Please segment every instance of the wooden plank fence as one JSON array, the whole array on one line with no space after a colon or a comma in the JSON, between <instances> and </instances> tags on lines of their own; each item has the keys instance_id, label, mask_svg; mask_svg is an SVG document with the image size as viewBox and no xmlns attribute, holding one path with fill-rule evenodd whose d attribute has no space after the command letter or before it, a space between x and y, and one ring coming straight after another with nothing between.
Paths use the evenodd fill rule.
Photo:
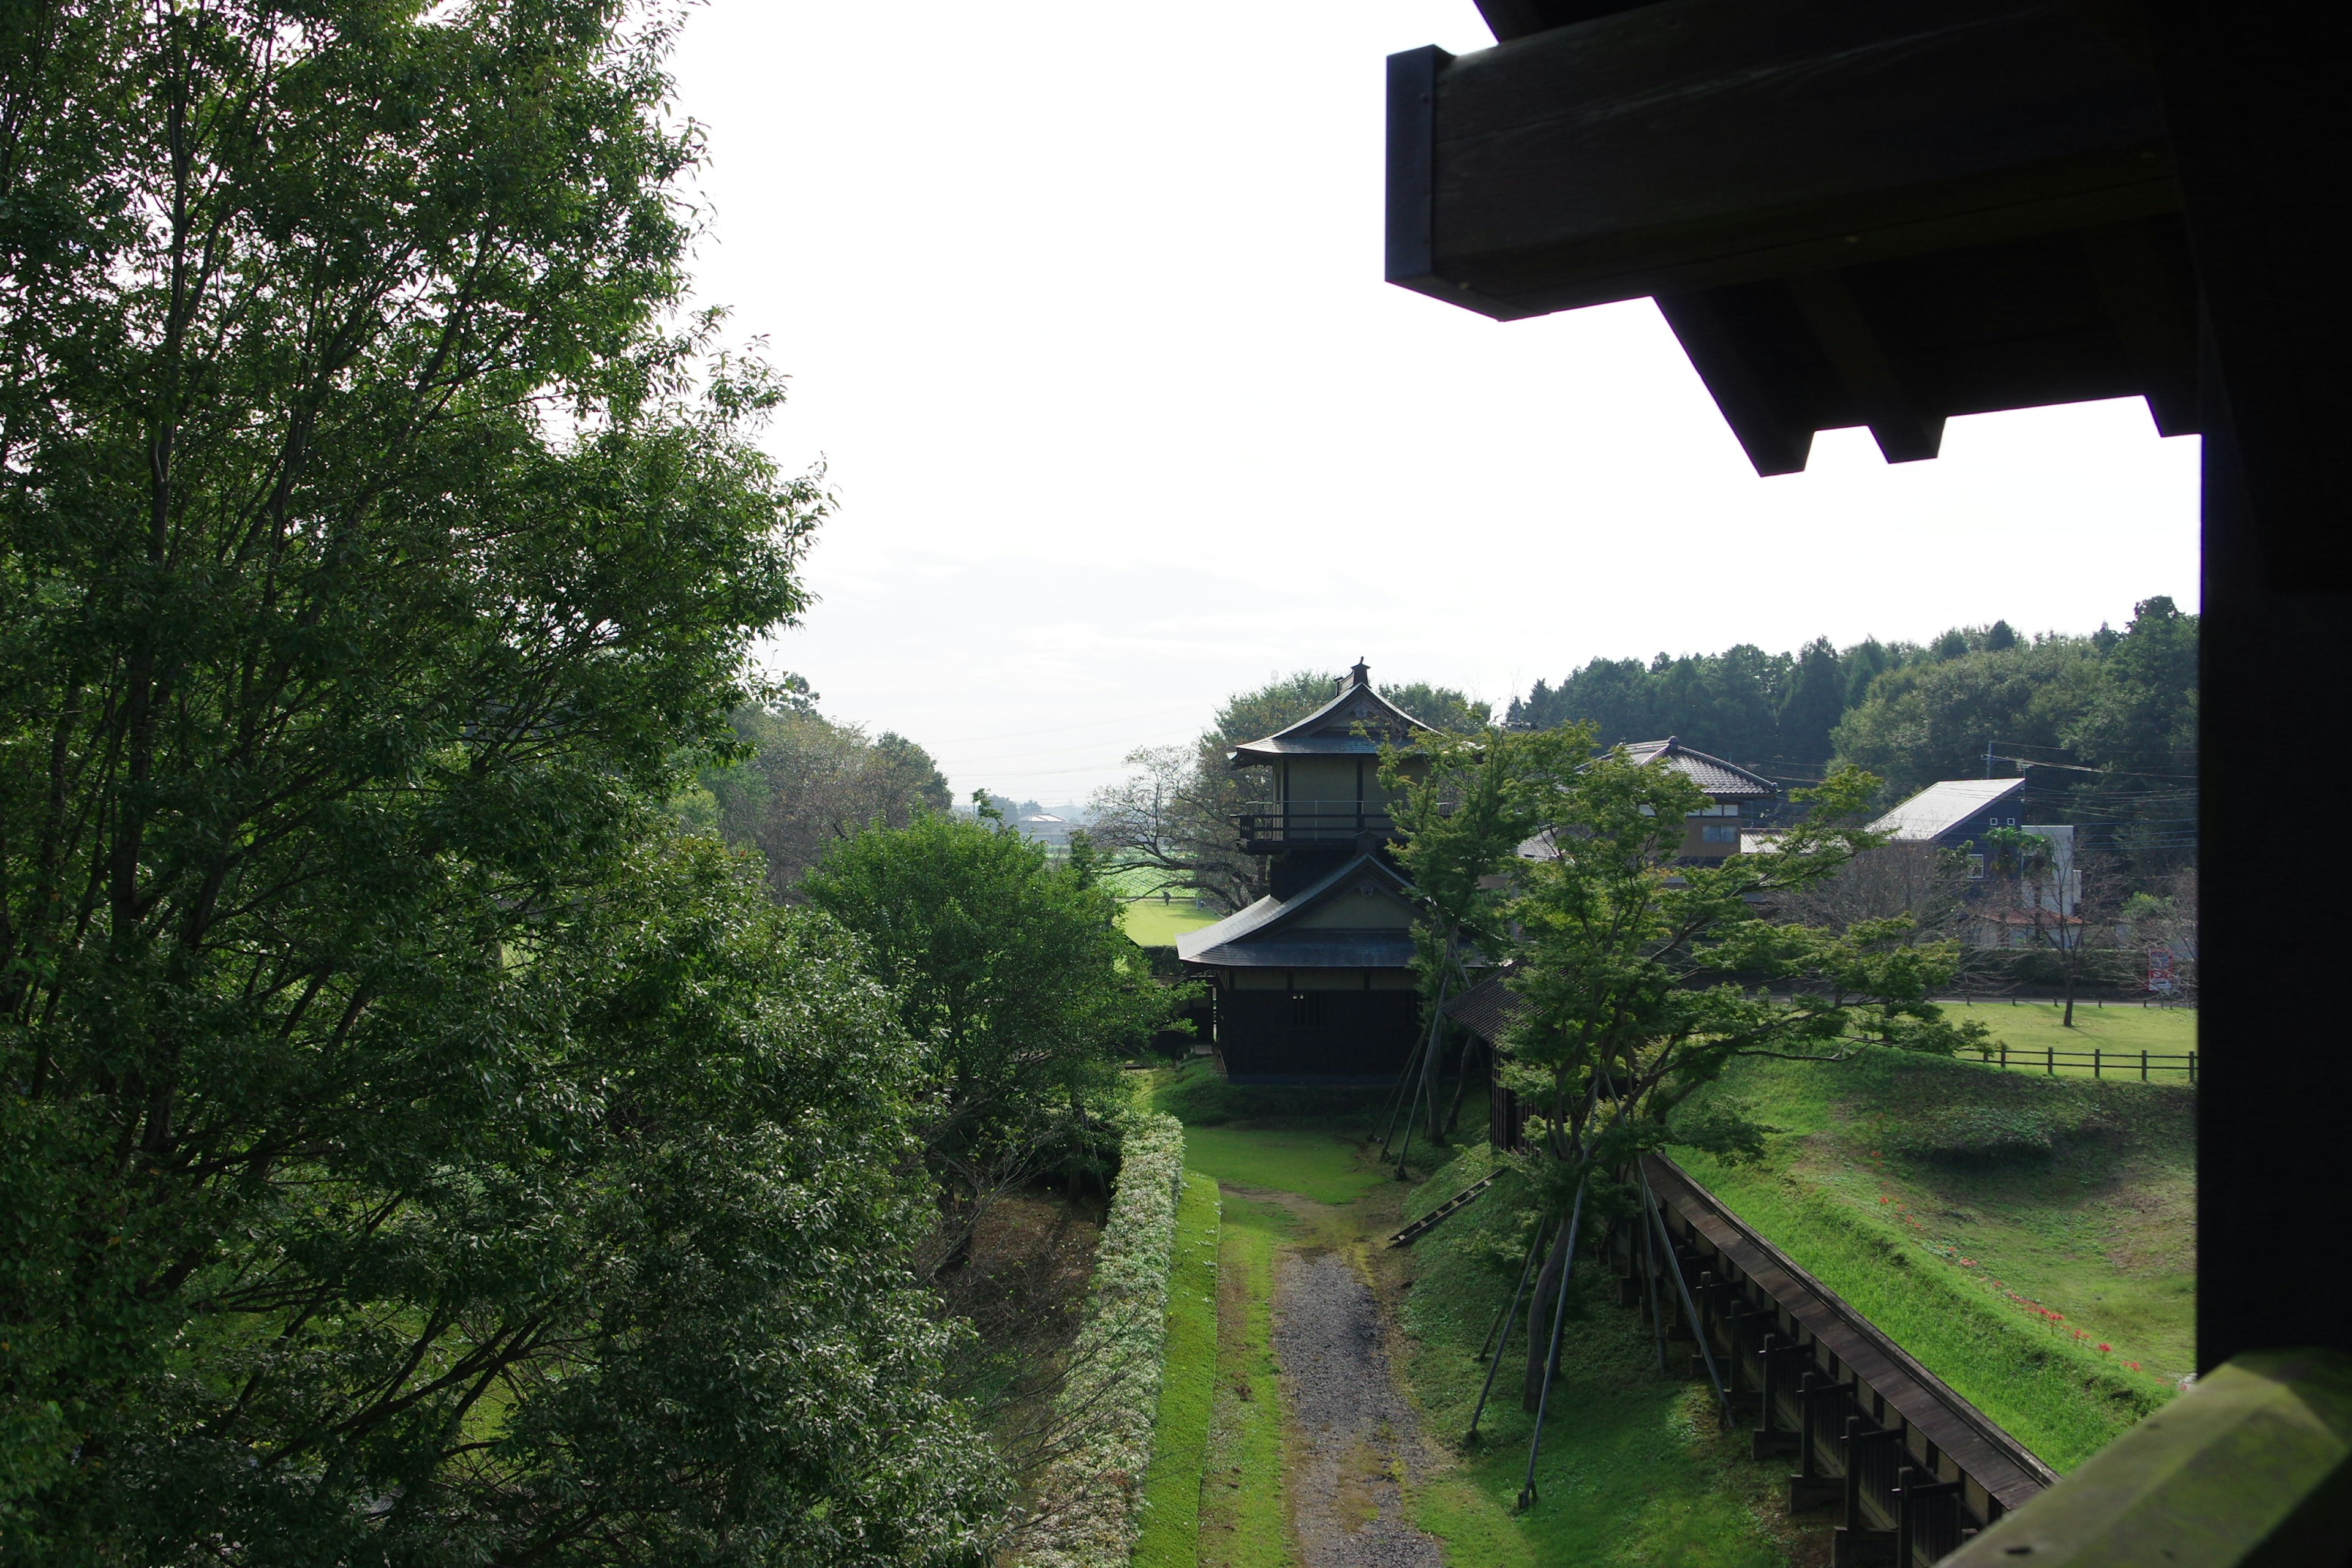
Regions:
<instances>
[{"instance_id":1,"label":"wooden plank fence","mask_svg":"<svg viewBox=\"0 0 2352 1568\"><path fill-rule=\"evenodd\" d=\"M2086 1068L2094 1078L2112 1077L2150 1081L2152 1074L2185 1074L2188 1084L2197 1083L2198 1053L2172 1054L2111 1050L2096 1047L2087 1051L2003 1046L1979 1050L1984 1063L2012 1070L2040 1070L2054 1077L2062 1066L2076 1072Z\"/></svg>"},{"instance_id":2,"label":"wooden plank fence","mask_svg":"<svg viewBox=\"0 0 2352 1568\"><path fill-rule=\"evenodd\" d=\"M1688 1348L1688 1373L1700 1376L1709 1361L1725 1384L1731 1414L1750 1427L1755 1456L1786 1455L1796 1466L1787 1483L1791 1511L1826 1506L1842 1511L1832 1542L1835 1568L1927 1568L2057 1480L2046 1465L1726 1208L1670 1160L1653 1154L1642 1162L1672 1247L1669 1259L1633 1226L1618 1226L1606 1245L1629 1304L1647 1302L1660 1318L1661 1354L1674 1342Z\"/></svg>"}]
</instances>

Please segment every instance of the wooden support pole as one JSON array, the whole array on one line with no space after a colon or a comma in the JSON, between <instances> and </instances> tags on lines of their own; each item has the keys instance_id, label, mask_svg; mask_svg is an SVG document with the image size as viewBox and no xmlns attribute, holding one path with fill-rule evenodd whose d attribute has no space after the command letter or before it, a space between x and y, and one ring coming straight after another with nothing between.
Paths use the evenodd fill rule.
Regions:
<instances>
[{"instance_id":1,"label":"wooden support pole","mask_svg":"<svg viewBox=\"0 0 2352 1568\"><path fill-rule=\"evenodd\" d=\"M1559 1344L1564 1327L1566 1300L1573 1272L1578 1235L1585 1193L1585 1185L1580 1182L1567 1226L1565 1259L1555 1298L1554 1320L1549 1337L1523 1488L1517 1501L1521 1512L1531 1507L1537 1499L1536 1474L1549 1395L1557 1373Z\"/></svg>"}]
</instances>

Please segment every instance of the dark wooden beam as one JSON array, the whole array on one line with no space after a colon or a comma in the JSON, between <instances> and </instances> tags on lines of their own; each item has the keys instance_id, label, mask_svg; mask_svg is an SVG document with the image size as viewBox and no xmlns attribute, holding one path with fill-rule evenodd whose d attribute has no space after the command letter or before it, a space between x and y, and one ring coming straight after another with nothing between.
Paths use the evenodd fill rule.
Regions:
<instances>
[{"instance_id":1,"label":"dark wooden beam","mask_svg":"<svg viewBox=\"0 0 2352 1568\"><path fill-rule=\"evenodd\" d=\"M1930 459L1938 454L1944 422L1942 415L1927 411L1906 386L1855 303L1843 276L1833 272L1803 274L1789 279L1790 289L1843 386L1889 463Z\"/></svg>"},{"instance_id":2,"label":"dark wooden beam","mask_svg":"<svg viewBox=\"0 0 2352 1568\"><path fill-rule=\"evenodd\" d=\"M1463 289L1492 301L1486 312L1507 319L1612 300L1837 268L1876 258L2164 213L2179 205L2155 87L2128 42L2067 0L1942 0L1890 6L1878 0L1668 0L1562 26L1442 63L1428 81L1426 188L1392 191L1391 237L1421 223L1428 269L1392 280L1430 292ZM1391 98L1391 133L1407 122Z\"/></svg>"}]
</instances>

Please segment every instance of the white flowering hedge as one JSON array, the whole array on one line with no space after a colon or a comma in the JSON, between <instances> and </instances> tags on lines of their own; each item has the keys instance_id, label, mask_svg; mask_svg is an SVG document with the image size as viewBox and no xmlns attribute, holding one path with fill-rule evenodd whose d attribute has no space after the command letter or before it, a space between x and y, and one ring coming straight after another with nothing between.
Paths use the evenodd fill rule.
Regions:
<instances>
[{"instance_id":1,"label":"white flowering hedge","mask_svg":"<svg viewBox=\"0 0 2352 1568\"><path fill-rule=\"evenodd\" d=\"M1128 1119L1113 1204L1100 1240L1082 1328L1073 1347L1070 1378L1060 1397L1057 1415L1074 1436L1040 1486L1023 1557L1032 1568L1126 1568L1139 1531L1142 1485L1152 1450L1154 1420L1162 1377L1168 1294L1183 1162L1183 1127L1174 1117L1137 1110Z\"/></svg>"}]
</instances>

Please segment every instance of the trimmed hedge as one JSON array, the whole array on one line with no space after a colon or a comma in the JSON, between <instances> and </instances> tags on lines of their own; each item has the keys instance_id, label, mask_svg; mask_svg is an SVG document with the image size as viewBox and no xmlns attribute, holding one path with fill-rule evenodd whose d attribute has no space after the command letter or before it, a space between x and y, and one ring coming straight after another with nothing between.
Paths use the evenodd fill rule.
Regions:
<instances>
[{"instance_id":1,"label":"trimmed hedge","mask_svg":"<svg viewBox=\"0 0 2352 1568\"><path fill-rule=\"evenodd\" d=\"M1076 1435L1069 1450L1052 1465L1040 1486L1025 1562L1033 1568L1126 1568L1139 1531L1142 1485L1150 1461L1162 1376L1170 1279L1183 1164L1183 1125L1174 1118L1138 1109L1128 1119L1111 1211L1101 1237L1084 1321L1073 1349L1070 1378L1059 1399L1060 1414Z\"/></svg>"}]
</instances>

